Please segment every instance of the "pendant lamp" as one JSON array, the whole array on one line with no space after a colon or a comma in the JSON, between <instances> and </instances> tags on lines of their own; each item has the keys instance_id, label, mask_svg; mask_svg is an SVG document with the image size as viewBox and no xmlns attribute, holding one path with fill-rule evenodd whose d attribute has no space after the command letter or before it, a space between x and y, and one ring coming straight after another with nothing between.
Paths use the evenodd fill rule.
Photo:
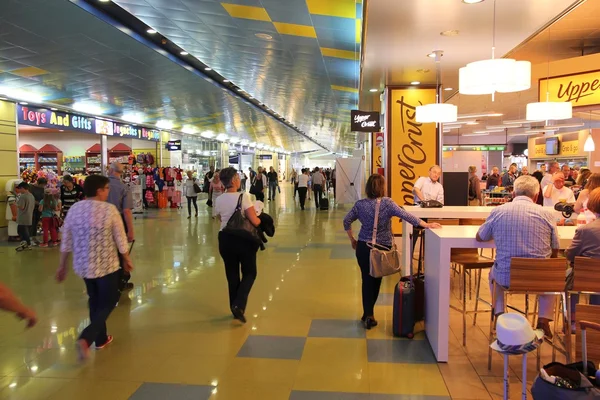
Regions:
<instances>
[{"instance_id":1,"label":"pendant lamp","mask_svg":"<svg viewBox=\"0 0 600 400\"><path fill-rule=\"evenodd\" d=\"M493 96L496 92L505 93L517 92L530 89L531 85L531 63L527 61L517 61L513 59L495 58L496 11L496 1L494 0L492 58L490 59L473 62L468 64L464 67L459 69L459 93L467 95L481 95L490 94Z\"/></svg>"},{"instance_id":2,"label":"pendant lamp","mask_svg":"<svg viewBox=\"0 0 600 400\"><path fill-rule=\"evenodd\" d=\"M436 103L419 106L416 107L416 114L415 118L418 123L445 123L456 122L458 118L458 109L456 105L440 103L439 94L436 92ZM443 52L440 50L436 50L431 54L435 54L436 70L436 87L438 87L441 75L441 69L440 65Z\"/></svg>"},{"instance_id":3,"label":"pendant lamp","mask_svg":"<svg viewBox=\"0 0 600 400\"><path fill-rule=\"evenodd\" d=\"M595 144L592 137L592 132L590 128L589 134L584 144L584 151L588 152L592 152L595 151Z\"/></svg>"}]
</instances>

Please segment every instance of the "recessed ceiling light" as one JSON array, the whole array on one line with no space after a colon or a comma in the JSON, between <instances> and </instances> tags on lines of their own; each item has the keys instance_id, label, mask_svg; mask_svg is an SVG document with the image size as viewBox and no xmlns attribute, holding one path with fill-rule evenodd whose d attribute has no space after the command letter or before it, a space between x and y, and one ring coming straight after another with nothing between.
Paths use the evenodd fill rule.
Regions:
<instances>
[{"instance_id":1,"label":"recessed ceiling light","mask_svg":"<svg viewBox=\"0 0 600 400\"><path fill-rule=\"evenodd\" d=\"M222 81L224 82L222 83L228 83L231 81L227 79L226 79Z\"/></svg>"},{"instance_id":2,"label":"recessed ceiling light","mask_svg":"<svg viewBox=\"0 0 600 400\"><path fill-rule=\"evenodd\" d=\"M55 108L50 108L51 111L57 111L57 109Z\"/></svg>"},{"instance_id":3,"label":"recessed ceiling light","mask_svg":"<svg viewBox=\"0 0 600 400\"><path fill-rule=\"evenodd\" d=\"M273 36L270 35L265 33L256 33L255 35L257 38L270 41L271 40L273 40Z\"/></svg>"},{"instance_id":4,"label":"recessed ceiling light","mask_svg":"<svg viewBox=\"0 0 600 400\"><path fill-rule=\"evenodd\" d=\"M26 102L20 102L21 105L28 105L28 103Z\"/></svg>"},{"instance_id":5,"label":"recessed ceiling light","mask_svg":"<svg viewBox=\"0 0 600 400\"><path fill-rule=\"evenodd\" d=\"M98 0L101 2L109 2L112 0Z\"/></svg>"},{"instance_id":6,"label":"recessed ceiling light","mask_svg":"<svg viewBox=\"0 0 600 400\"><path fill-rule=\"evenodd\" d=\"M210 71L213 69L209 67L207 67L206 66L205 71Z\"/></svg>"},{"instance_id":7,"label":"recessed ceiling light","mask_svg":"<svg viewBox=\"0 0 600 400\"><path fill-rule=\"evenodd\" d=\"M240 88L238 88L237 91L240 92L244 92L244 90Z\"/></svg>"},{"instance_id":8,"label":"recessed ceiling light","mask_svg":"<svg viewBox=\"0 0 600 400\"><path fill-rule=\"evenodd\" d=\"M469 4L474 4L483 2L485 0L461 0L464 2L462 3Z\"/></svg>"},{"instance_id":9,"label":"recessed ceiling light","mask_svg":"<svg viewBox=\"0 0 600 400\"><path fill-rule=\"evenodd\" d=\"M431 58L435 58L436 56L435 52L433 52L428 54L427 53L427 57Z\"/></svg>"},{"instance_id":10,"label":"recessed ceiling light","mask_svg":"<svg viewBox=\"0 0 600 400\"><path fill-rule=\"evenodd\" d=\"M180 55L185 56L189 54L189 53L185 51L181 51L180 54Z\"/></svg>"},{"instance_id":11,"label":"recessed ceiling light","mask_svg":"<svg viewBox=\"0 0 600 400\"><path fill-rule=\"evenodd\" d=\"M448 31L444 31L440 32L440 35L445 36L457 36L459 35L459 31L457 30L446 30Z\"/></svg>"},{"instance_id":12,"label":"recessed ceiling light","mask_svg":"<svg viewBox=\"0 0 600 400\"><path fill-rule=\"evenodd\" d=\"M453 88L449 87L444 89L446 91L450 91L455 90Z\"/></svg>"},{"instance_id":13,"label":"recessed ceiling light","mask_svg":"<svg viewBox=\"0 0 600 400\"><path fill-rule=\"evenodd\" d=\"M159 120L155 125L160 129L164 129L168 130L173 128L174 125L172 121L166 120Z\"/></svg>"},{"instance_id":14,"label":"recessed ceiling light","mask_svg":"<svg viewBox=\"0 0 600 400\"><path fill-rule=\"evenodd\" d=\"M418 85L422 82L418 81L413 81L409 84L414 85Z\"/></svg>"},{"instance_id":15,"label":"recessed ceiling light","mask_svg":"<svg viewBox=\"0 0 600 400\"><path fill-rule=\"evenodd\" d=\"M369 92L376 92L380 89L375 88L373 88L369 90L371 91Z\"/></svg>"},{"instance_id":16,"label":"recessed ceiling light","mask_svg":"<svg viewBox=\"0 0 600 400\"><path fill-rule=\"evenodd\" d=\"M150 29L147 30L147 33L150 34L155 34L158 32L155 30L150 28Z\"/></svg>"}]
</instances>

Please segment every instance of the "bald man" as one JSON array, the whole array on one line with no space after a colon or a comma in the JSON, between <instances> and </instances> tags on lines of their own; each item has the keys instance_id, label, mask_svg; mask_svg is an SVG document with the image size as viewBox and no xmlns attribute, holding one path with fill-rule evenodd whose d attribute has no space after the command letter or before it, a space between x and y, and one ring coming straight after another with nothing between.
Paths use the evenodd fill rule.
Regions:
<instances>
[{"instance_id":1,"label":"bald man","mask_svg":"<svg viewBox=\"0 0 600 400\"><path fill-rule=\"evenodd\" d=\"M429 177L420 177L415 183L413 192L415 205L416 204L422 201L435 200L443 204L444 202L444 191L443 187L439 181L442 171L438 165L434 165L429 170Z\"/></svg>"}]
</instances>

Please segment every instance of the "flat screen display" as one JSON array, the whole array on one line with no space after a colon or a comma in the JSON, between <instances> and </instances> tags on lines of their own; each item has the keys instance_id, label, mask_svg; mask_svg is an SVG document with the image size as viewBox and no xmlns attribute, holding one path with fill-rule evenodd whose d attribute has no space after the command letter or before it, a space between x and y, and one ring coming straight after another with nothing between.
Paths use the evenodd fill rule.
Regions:
<instances>
[{"instance_id":1,"label":"flat screen display","mask_svg":"<svg viewBox=\"0 0 600 400\"><path fill-rule=\"evenodd\" d=\"M550 138L546 139L546 155L558 155L559 153L559 142L558 138L554 137L555 138Z\"/></svg>"}]
</instances>

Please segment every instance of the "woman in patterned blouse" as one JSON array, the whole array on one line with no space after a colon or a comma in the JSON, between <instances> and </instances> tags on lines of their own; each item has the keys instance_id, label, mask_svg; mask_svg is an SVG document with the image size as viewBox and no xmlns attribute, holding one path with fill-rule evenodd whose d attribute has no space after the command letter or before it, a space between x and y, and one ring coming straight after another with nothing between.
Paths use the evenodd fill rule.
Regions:
<instances>
[{"instance_id":1,"label":"woman in patterned blouse","mask_svg":"<svg viewBox=\"0 0 600 400\"><path fill-rule=\"evenodd\" d=\"M368 243L372 242L373 229L375 220L375 212L378 201L380 201L380 206L377 227L376 243L378 247L387 249L391 248L394 239L391 230L391 218L397 217L410 223L414 226L419 226L427 229L441 227L436 223L427 223L407 212L390 198L385 196L385 178L378 174L373 174L368 179L365 190L368 198L357 201L344 219L344 227L350 239L352 246L356 251L356 257L362 274L362 293L363 313L362 320L367 330L378 325L374 317L374 307L379 294L382 278L375 278L370 275L370 250ZM361 223L361 227L357 241L354 237L351 225L357 218Z\"/></svg>"}]
</instances>

